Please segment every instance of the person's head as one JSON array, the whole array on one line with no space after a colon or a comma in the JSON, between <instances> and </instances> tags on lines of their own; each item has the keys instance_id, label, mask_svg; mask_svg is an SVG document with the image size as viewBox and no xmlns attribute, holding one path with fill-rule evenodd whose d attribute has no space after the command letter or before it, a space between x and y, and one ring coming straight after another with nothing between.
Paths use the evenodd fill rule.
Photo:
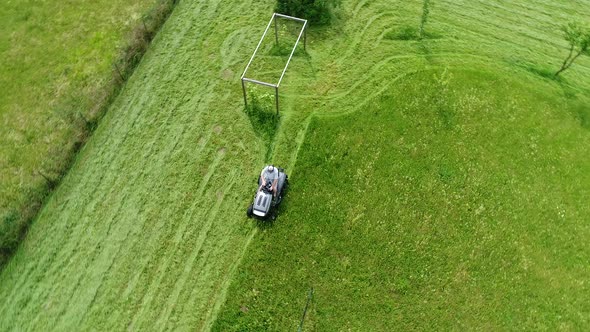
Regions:
<instances>
[{"instance_id":1,"label":"person's head","mask_svg":"<svg viewBox=\"0 0 590 332\"><path fill-rule=\"evenodd\" d=\"M268 171L270 172L274 172L274 167L275 166L271 165L268 167Z\"/></svg>"}]
</instances>

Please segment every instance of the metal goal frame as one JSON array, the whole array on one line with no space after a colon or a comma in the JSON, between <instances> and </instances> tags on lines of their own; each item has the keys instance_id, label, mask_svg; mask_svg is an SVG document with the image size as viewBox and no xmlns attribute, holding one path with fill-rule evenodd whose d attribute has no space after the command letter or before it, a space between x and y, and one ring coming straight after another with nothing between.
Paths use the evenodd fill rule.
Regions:
<instances>
[{"instance_id":1,"label":"metal goal frame","mask_svg":"<svg viewBox=\"0 0 590 332\"><path fill-rule=\"evenodd\" d=\"M303 36L304 50L306 49L307 26L308 22L304 19L276 13L273 14L259 42L241 76L241 81L245 106L247 109L248 105L247 98L246 83L252 83L276 89L275 90L275 101L277 114L279 114L279 88L290 62L301 38ZM262 81L246 77L247 72L259 49L270 27L274 22L275 38L276 45L278 42L278 35L277 18L282 18L303 23L303 25L296 41L292 49L288 59L280 77L276 84Z\"/></svg>"}]
</instances>

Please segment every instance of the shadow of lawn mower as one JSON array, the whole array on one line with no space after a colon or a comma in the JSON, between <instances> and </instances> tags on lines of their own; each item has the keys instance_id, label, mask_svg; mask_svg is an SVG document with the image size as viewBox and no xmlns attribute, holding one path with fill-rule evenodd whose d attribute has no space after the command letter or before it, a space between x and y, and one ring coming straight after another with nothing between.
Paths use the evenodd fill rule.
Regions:
<instances>
[{"instance_id":1,"label":"shadow of lawn mower","mask_svg":"<svg viewBox=\"0 0 590 332\"><path fill-rule=\"evenodd\" d=\"M283 168L276 167L278 171L277 194L275 198L271 190L272 183L269 181L265 186L261 187L261 180L259 176L258 183L259 189L255 194L253 202L247 209L247 215L250 219L253 217L262 220L275 220L278 208L283 199L288 187L288 175L285 173Z\"/></svg>"}]
</instances>

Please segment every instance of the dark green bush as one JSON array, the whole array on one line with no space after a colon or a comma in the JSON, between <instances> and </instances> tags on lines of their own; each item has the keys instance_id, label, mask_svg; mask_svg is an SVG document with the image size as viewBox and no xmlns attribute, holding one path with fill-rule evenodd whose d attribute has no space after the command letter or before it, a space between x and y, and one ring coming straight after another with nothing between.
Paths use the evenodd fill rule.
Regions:
<instances>
[{"instance_id":1,"label":"dark green bush","mask_svg":"<svg viewBox=\"0 0 590 332\"><path fill-rule=\"evenodd\" d=\"M332 16L332 9L338 5L341 0L277 0L276 12L283 14L307 19L310 23L318 25L324 25L330 23Z\"/></svg>"}]
</instances>

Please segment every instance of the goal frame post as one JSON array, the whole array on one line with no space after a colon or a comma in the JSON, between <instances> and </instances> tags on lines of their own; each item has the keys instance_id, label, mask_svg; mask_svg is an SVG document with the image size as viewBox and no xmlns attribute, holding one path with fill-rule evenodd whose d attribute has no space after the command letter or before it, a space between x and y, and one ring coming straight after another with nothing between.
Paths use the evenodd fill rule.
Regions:
<instances>
[{"instance_id":1,"label":"goal frame post","mask_svg":"<svg viewBox=\"0 0 590 332\"><path fill-rule=\"evenodd\" d=\"M241 82L245 107L248 108L246 83L251 83L273 88L275 89L275 103L277 115L279 114L279 88L296 49L302 37L303 37L303 42L304 50L306 50L307 31L308 21L304 19L276 13L273 14L267 25L265 30L260 39L252 55L241 76ZM296 41L293 47L279 79L277 83L271 83L258 80L252 78L246 77L247 72L257 53L261 45L271 26L274 22L275 42L278 46L279 41L278 36L277 18L280 18L298 22L303 24Z\"/></svg>"}]
</instances>

